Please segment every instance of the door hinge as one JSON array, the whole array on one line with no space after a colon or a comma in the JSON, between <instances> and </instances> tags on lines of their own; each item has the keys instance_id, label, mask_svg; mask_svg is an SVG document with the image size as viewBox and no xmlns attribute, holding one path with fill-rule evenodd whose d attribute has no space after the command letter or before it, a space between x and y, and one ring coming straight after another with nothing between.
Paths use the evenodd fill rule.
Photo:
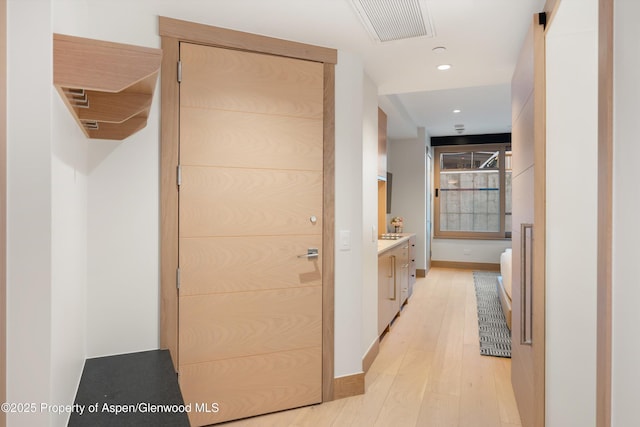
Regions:
<instances>
[{"instance_id":1,"label":"door hinge","mask_svg":"<svg viewBox=\"0 0 640 427\"><path fill-rule=\"evenodd\" d=\"M177 289L180 289L180 268L178 267L176 271L176 285Z\"/></svg>"},{"instance_id":2,"label":"door hinge","mask_svg":"<svg viewBox=\"0 0 640 427\"><path fill-rule=\"evenodd\" d=\"M177 79L178 83L181 83L182 79L182 65L181 61L178 61L177 66Z\"/></svg>"},{"instance_id":3,"label":"door hinge","mask_svg":"<svg viewBox=\"0 0 640 427\"><path fill-rule=\"evenodd\" d=\"M177 167L177 186L180 187L181 185L182 178L181 167L179 164Z\"/></svg>"}]
</instances>

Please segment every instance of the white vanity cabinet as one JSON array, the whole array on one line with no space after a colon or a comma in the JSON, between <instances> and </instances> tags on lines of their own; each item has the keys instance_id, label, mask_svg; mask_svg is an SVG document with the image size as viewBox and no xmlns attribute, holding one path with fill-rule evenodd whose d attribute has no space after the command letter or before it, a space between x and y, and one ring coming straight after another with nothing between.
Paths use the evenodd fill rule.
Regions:
<instances>
[{"instance_id":1,"label":"white vanity cabinet","mask_svg":"<svg viewBox=\"0 0 640 427\"><path fill-rule=\"evenodd\" d=\"M410 255L410 239L412 235L407 234L396 240L380 240L379 245L378 272L378 334L382 335L399 312L411 294L415 280L415 269L411 278L412 267Z\"/></svg>"}]
</instances>

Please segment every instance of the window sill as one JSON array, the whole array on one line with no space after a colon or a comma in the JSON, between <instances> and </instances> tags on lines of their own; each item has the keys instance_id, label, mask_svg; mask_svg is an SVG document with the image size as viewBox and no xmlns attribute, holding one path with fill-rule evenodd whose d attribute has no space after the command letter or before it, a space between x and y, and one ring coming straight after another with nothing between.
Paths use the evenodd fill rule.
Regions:
<instances>
[{"instance_id":1,"label":"window sill","mask_svg":"<svg viewBox=\"0 0 640 427\"><path fill-rule=\"evenodd\" d=\"M434 235L433 239L436 240L483 240L510 241L513 239L510 237L498 237L488 236L484 237L476 236L440 236Z\"/></svg>"}]
</instances>

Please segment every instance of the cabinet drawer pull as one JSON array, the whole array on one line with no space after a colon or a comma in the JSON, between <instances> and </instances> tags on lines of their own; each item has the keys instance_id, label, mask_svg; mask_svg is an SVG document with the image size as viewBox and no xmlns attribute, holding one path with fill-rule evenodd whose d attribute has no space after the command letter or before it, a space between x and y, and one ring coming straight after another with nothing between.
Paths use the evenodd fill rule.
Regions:
<instances>
[{"instance_id":1,"label":"cabinet drawer pull","mask_svg":"<svg viewBox=\"0 0 640 427\"><path fill-rule=\"evenodd\" d=\"M396 258L395 256L391 256L391 262L393 273L393 297L389 300L395 301L397 296L396 293L396 262Z\"/></svg>"},{"instance_id":2,"label":"cabinet drawer pull","mask_svg":"<svg viewBox=\"0 0 640 427\"><path fill-rule=\"evenodd\" d=\"M526 294L532 293L533 277L533 224L529 224L521 223L521 245L520 268L520 301L521 305L520 314L520 345L533 345L532 331L533 325L533 313L532 298ZM527 230L529 231L531 245L527 251Z\"/></svg>"}]
</instances>

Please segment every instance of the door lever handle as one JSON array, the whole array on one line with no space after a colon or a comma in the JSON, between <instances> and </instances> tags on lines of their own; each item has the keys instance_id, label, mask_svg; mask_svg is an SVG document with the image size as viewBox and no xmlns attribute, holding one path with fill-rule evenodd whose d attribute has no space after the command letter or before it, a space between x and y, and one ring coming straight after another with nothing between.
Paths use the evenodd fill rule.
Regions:
<instances>
[{"instance_id":1,"label":"door lever handle","mask_svg":"<svg viewBox=\"0 0 640 427\"><path fill-rule=\"evenodd\" d=\"M307 253L302 255L298 255L298 258L316 258L319 256L318 249L316 248L309 248Z\"/></svg>"}]
</instances>

